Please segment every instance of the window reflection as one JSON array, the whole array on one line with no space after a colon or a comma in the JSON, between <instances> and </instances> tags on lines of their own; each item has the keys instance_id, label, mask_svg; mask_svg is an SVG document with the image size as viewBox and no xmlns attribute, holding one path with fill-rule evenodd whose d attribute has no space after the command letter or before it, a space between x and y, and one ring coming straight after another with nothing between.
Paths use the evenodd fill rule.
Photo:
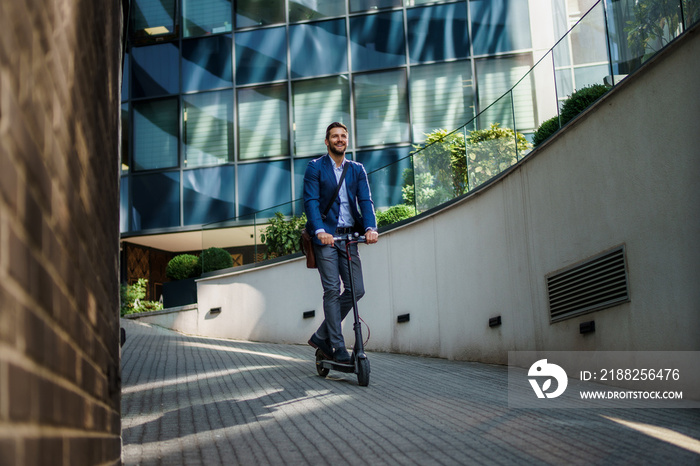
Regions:
<instances>
[{"instance_id":1,"label":"window reflection","mask_svg":"<svg viewBox=\"0 0 700 466\"><path fill-rule=\"evenodd\" d=\"M346 72L348 68L347 61L347 48L345 20L334 20L290 26L290 61L292 78L316 76Z\"/></svg>"},{"instance_id":2,"label":"window reflection","mask_svg":"<svg viewBox=\"0 0 700 466\"><path fill-rule=\"evenodd\" d=\"M177 43L166 43L157 45L132 48L132 89L133 97L151 97L177 93L179 89L179 53Z\"/></svg>"},{"instance_id":3,"label":"window reflection","mask_svg":"<svg viewBox=\"0 0 700 466\"><path fill-rule=\"evenodd\" d=\"M425 134L429 133L436 129L452 130L462 125L474 117L474 104L473 85L471 73L471 66L469 61L455 62L427 65L412 68L411 77L411 98L413 125L413 136L414 142L421 142L425 140Z\"/></svg>"},{"instance_id":4,"label":"window reflection","mask_svg":"<svg viewBox=\"0 0 700 466\"><path fill-rule=\"evenodd\" d=\"M232 31L231 18L231 0L182 0L183 18L183 33L184 37L198 36Z\"/></svg>"},{"instance_id":5,"label":"window reflection","mask_svg":"<svg viewBox=\"0 0 700 466\"><path fill-rule=\"evenodd\" d=\"M378 150L357 152L357 160L363 164L367 172L372 172L369 177L375 209L379 210L403 203L402 190L404 171L413 167L411 161L408 157L411 147L401 147Z\"/></svg>"},{"instance_id":6,"label":"window reflection","mask_svg":"<svg viewBox=\"0 0 700 466\"><path fill-rule=\"evenodd\" d=\"M294 141L294 152L296 156L320 155L325 152L324 140L326 127L333 121L339 121L347 125L352 136L352 126L350 122L350 96L349 83L346 75L328 78L301 81L293 83ZM350 141L349 147L353 146Z\"/></svg>"},{"instance_id":7,"label":"window reflection","mask_svg":"<svg viewBox=\"0 0 700 466\"><path fill-rule=\"evenodd\" d=\"M270 28L266 29L236 33L236 62L237 84L249 84L267 82L285 79L287 75L287 44L285 28Z\"/></svg>"},{"instance_id":8,"label":"window reflection","mask_svg":"<svg viewBox=\"0 0 700 466\"><path fill-rule=\"evenodd\" d=\"M346 11L345 6L345 0L289 0L289 21L294 22L317 19L328 17L344 15Z\"/></svg>"},{"instance_id":9,"label":"window reflection","mask_svg":"<svg viewBox=\"0 0 700 466\"><path fill-rule=\"evenodd\" d=\"M285 22L285 0L236 0L234 4L235 6L235 20L236 28L241 28L253 26L260 26Z\"/></svg>"},{"instance_id":10,"label":"window reflection","mask_svg":"<svg viewBox=\"0 0 700 466\"><path fill-rule=\"evenodd\" d=\"M435 61L468 57L469 51L466 3L453 4L411 9L407 11L407 19L408 37L411 62L418 62Z\"/></svg>"},{"instance_id":11,"label":"window reflection","mask_svg":"<svg viewBox=\"0 0 700 466\"><path fill-rule=\"evenodd\" d=\"M135 170L142 170L178 167L178 106L177 99L172 98L156 101L136 102L132 105L134 110L133 119L134 150L133 161Z\"/></svg>"},{"instance_id":12,"label":"window reflection","mask_svg":"<svg viewBox=\"0 0 700 466\"><path fill-rule=\"evenodd\" d=\"M392 7L400 7L402 4L402 0L350 0L350 8L351 12L356 12L369 10L373 10Z\"/></svg>"},{"instance_id":13,"label":"window reflection","mask_svg":"<svg viewBox=\"0 0 700 466\"><path fill-rule=\"evenodd\" d=\"M385 68L400 66L406 64L403 19L403 11L397 11L350 18L350 31L352 66L357 71Z\"/></svg>"},{"instance_id":14,"label":"window reflection","mask_svg":"<svg viewBox=\"0 0 700 466\"><path fill-rule=\"evenodd\" d=\"M206 165L215 165L233 162L233 91L217 92L183 96L183 158L185 166L189 168Z\"/></svg>"},{"instance_id":15,"label":"window reflection","mask_svg":"<svg viewBox=\"0 0 700 466\"><path fill-rule=\"evenodd\" d=\"M531 41L528 2L520 0L470 0L469 5L471 12L474 55L480 55L526 49L531 47Z\"/></svg>"},{"instance_id":16,"label":"window reflection","mask_svg":"<svg viewBox=\"0 0 700 466\"><path fill-rule=\"evenodd\" d=\"M486 128L489 124L497 122L503 127L514 128L513 113L518 123L518 128L535 128L533 78L531 73L514 89L512 103L510 97L496 101L526 74L532 66L532 59L529 54L507 57L501 57L477 60L476 65L476 71L478 87L478 99L479 105L482 110L494 102L496 103L489 107L488 114L481 117L479 123L481 129Z\"/></svg>"},{"instance_id":17,"label":"window reflection","mask_svg":"<svg viewBox=\"0 0 700 466\"><path fill-rule=\"evenodd\" d=\"M132 177L132 202L133 206L131 212L132 231L180 226L180 172L164 172Z\"/></svg>"},{"instance_id":18,"label":"window reflection","mask_svg":"<svg viewBox=\"0 0 700 466\"><path fill-rule=\"evenodd\" d=\"M356 117L356 134L358 147L396 143L409 141L406 75L404 69L385 72L368 74L355 76L353 82L355 93Z\"/></svg>"},{"instance_id":19,"label":"window reflection","mask_svg":"<svg viewBox=\"0 0 700 466\"><path fill-rule=\"evenodd\" d=\"M233 83L232 70L232 48L230 35L221 35L213 37L184 41L182 45L182 57L183 91L190 91L211 89L225 87L231 87Z\"/></svg>"},{"instance_id":20,"label":"window reflection","mask_svg":"<svg viewBox=\"0 0 700 466\"><path fill-rule=\"evenodd\" d=\"M258 211L283 204L291 201L291 177L289 161L277 161L273 162L246 164L239 165L239 215L248 215ZM291 214L291 203L278 209L285 215ZM274 187L274 189L260 189L264 187Z\"/></svg>"},{"instance_id":21,"label":"window reflection","mask_svg":"<svg viewBox=\"0 0 700 466\"><path fill-rule=\"evenodd\" d=\"M134 0L131 5L130 12L130 17L132 18L131 37L132 42L136 44L152 43L158 40L171 40L177 38L176 0Z\"/></svg>"},{"instance_id":22,"label":"window reflection","mask_svg":"<svg viewBox=\"0 0 700 466\"><path fill-rule=\"evenodd\" d=\"M183 213L184 225L204 224L224 220L235 216L234 166L183 171Z\"/></svg>"},{"instance_id":23,"label":"window reflection","mask_svg":"<svg viewBox=\"0 0 700 466\"><path fill-rule=\"evenodd\" d=\"M286 84L266 87L241 89L238 92L238 131L239 159L244 160L266 157L288 155L288 121Z\"/></svg>"}]
</instances>

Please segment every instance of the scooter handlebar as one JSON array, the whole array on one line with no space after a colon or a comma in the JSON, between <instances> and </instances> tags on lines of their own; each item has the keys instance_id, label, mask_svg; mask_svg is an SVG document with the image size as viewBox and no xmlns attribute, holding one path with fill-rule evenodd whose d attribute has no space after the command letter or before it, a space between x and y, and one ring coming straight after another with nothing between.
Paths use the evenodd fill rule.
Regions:
<instances>
[{"instance_id":1,"label":"scooter handlebar","mask_svg":"<svg viewBox=\"0 0 700 466\"><path fill-rule=\"evenodd\" d=\"M352 241L355 242L362 243L366 242L366 239L364 235L359 235L359 233L350 233L350 234L339 236L333 236L334 242L348 241Z\"/></svg>"}]
</instances>

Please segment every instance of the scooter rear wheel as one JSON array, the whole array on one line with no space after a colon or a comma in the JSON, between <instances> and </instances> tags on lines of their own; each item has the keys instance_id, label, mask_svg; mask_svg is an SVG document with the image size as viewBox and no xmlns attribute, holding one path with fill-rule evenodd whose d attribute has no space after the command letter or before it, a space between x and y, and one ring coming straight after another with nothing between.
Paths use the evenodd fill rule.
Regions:
<instances>
[{"instance_id":1,"label":"scooter rear wheel","mask_svg":"<svg viewBox=\"0 0 700 466\"><path fill-rule=\"evenodd\" d=\"M369 382L369 378L370 370L369 360L365 358L358 360L358 384L361 386L368 386Z\"/></svg>"},{"instance_id":2,"label":"scooter rear wheel","mask_svg":"<svg viewBox=\"0 0 700 466\"><path fill-rule=\"evenodd\" d=\"M325 378L328 374L329 373L329 369L328 368L324 368L321 363L324 359L323 354L321 350L317 350L316 353L316 367L318 375Z\"/></svg>"}]
</instances>

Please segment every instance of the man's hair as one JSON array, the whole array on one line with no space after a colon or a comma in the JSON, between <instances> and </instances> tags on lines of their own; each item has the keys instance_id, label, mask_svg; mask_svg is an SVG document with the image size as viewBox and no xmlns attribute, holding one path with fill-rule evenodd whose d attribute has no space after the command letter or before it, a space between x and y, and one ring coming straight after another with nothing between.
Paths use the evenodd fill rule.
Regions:
<instances>
[{"instance_id":1,"label":"man's hair","mask_svg":"<svg viewBox=\"0 0 700 466\"><path fill-rule=\"evenodd\" d=\"M333 122L327 127L326 134L326 140L329 138L331 129L339 127L340 128L344 129L347 134L348 132L347 126L342 123L338 122Z\"/></svg>"}]
</instances>

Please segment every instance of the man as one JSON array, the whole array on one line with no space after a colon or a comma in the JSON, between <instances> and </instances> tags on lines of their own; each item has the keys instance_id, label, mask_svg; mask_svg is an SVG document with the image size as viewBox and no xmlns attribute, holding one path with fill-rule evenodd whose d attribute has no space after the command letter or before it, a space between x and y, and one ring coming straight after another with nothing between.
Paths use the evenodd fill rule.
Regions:
<instances>
[{"instance_id":1,"label":"man","mask_svg":"<svg viewBox=\"0 0 700 466\"><path fill-rule=\"evenodd\" d=\"M311 346L320 350L328 357L340 363L350 363L350 356L346 349L341 329L341 323L353 306L350 279L345 250L334 247L334 236L344 235L357 230L364 231L367 243L376 243L378 239L374 209L366 173L362 164L346 159L345 154L348 143L348 130L342 123L335 122L327 127L325 141L328 151L327 155L311 161L307 167L304 178L304 207L307 218L306 230L314 236L314 251L323 289L324 321L308 342ZM361 263L357 254L357 243L350 246L356 297L358 301L364 294L364 288ZM332 199L339 181L343 183L327 214L323 215ZM341 176L347 163L347 171L342 181ZM344 289L341 295L341 279Z\"/></svg>"}]
</instances>

